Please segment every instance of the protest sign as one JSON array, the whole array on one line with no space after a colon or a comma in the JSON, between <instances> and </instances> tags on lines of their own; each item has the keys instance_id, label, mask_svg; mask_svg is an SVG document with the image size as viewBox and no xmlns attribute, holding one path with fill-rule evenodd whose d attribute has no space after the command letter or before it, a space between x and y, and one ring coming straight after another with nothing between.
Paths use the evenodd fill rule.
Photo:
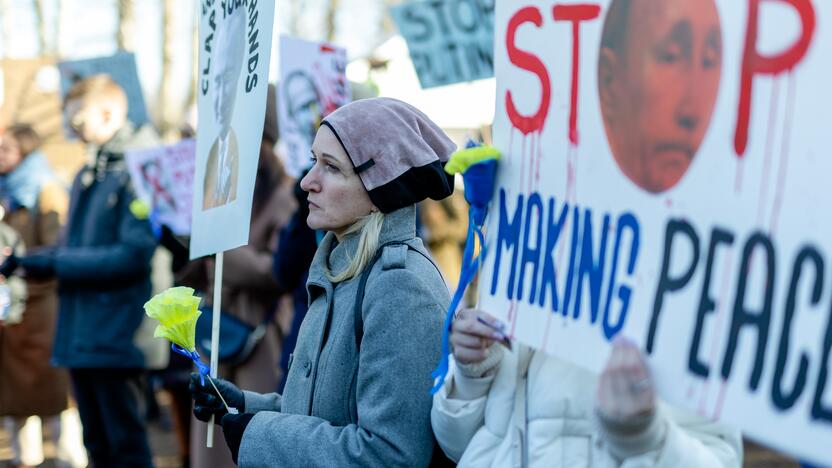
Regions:
<instances>
[{"instance_id":1,"label":"protest sign","mask_svg":"<svg viewBox=\"0 0 832 468\"><path fill-rule=\"evenodd\" d=\"M832 383L829 376L832 341L832 227L828 130L825 118L832 95L827 79L832 67L832 3L808 1L667 0L662 2L608 0L593 3L498 1L495 27L496 107L494 142L504 153L488 226L488 253L481 279L481 306L509 324L511 334L523 342L598 372L604 367L613 337L622 333L640 344L648 357L661 396L671 402L738 426L748 436L809 461L825 463L832 459Z\"/></svg>"},{"instance_id":2,"label":"protest sign","mask_svg":"<svg viewBox=\"0 0 832 468\"><path fill-rule=\"evenodd\" d=\"M283 146L284 164L288 174L297 177L306 168L310 166L311 146L321 120L331 112L350 101L350 91L345 74L347 60L345 49L325 43L312 42L285 36L280 37L280 78L278 98L278 113L280 136Z\"/></svg>"},{"instance_id":3,"label":"protest sign","mask_svg":"<svg viewBox=\"0 0 832 468\"><path fill-rule=\"evenodd\" d=\"M151 206L158 223L168 226L176 235L189 235L191 226L193 177L194 173L195 145L194 140L184 140L176 144L149 149L128 151L125 157L137 196Z\"/></svg>"},{"instance_id":4,"label":"protest sign","mask_svg":"<svg viewBox=\"0 0 832 468\"><path fill-rule=\"evenodd\" d=\"M200 10L200 49L198 85L198 121L196 163L193 190L193 215L190 251L192 259L248 244L252 200L265 116L269 63L274 16L274 2L223 2L203 1Z\"/></svg>"},{"instance_id":5,"label":"protest sign","mask_svg":"<svg viewBox=\"0 0 832 468\"><path fill-rule=\"evenodd\" d=\"M61 97L65 96L74 83L86 77L98 74L107 74L124 89L128 100L128 119L138 127L149 122L149 119L137 71L134 53L120 52L112 56L60 62L58 66L61 77Z\"/></svg>"},{"instance_id":6,"label":"protest sign","mask_svg":"<svg viewBox=\"0 0 832 468\"><path fill-rule=\"evenodd\" d=\"M391 8L391 14L401 34L405 37L413 64L423 89L466 81L471 81L494 76L493 59L494 21L494 0L413 0Z\"/></svg>"}]
</instances>

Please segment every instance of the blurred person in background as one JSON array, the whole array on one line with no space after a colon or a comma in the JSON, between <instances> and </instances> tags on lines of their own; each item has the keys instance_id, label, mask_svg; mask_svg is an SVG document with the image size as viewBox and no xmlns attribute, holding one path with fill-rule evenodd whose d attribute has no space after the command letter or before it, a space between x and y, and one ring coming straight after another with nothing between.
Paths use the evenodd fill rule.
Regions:
<instances>
[{"instance_id":1,"label":"blurred person in background","mask_svg":"<svg viewBox=\"0 0 832 468\"><path fill-rule=\"evenodd\" d=\"M502 345L504 325L484 311L463 308L453 321L451 339L453 353L448 376L434 398L431 420L437 440L447 455L462 467L547 466L594 467L645 466L675 468L719 467L736 468L742 466L742 443L739 431L657 401L653 381L643 354L635 344L621 337L615 339L606 365L599 377L574 365L515 342L514 350Z\"/></svg>"},{"instance_id":2,"label":"blurred person in background","mask_svg":"<svg viewBox=\"0 0 832 468\"><path fill-rule=\"evenodd\" d=\"M57 281L53 278L28 277L25 308L19 322L7 325L0 333L0 415L10 416L9 423L14 459L30 465L41 464L44 454L34 454L33 459L21 460L21 450L28 452L25 444L40 445L39 441L20 440L20 434L28 416L40 416L56 448L60 437L60 413L67 408L68 394L68 376L65 370L53 367L50 362L58 311ZM16 232L21 242L31 251L54 246L58 241L60 231L65 219L68 206L68 193L56 178L39 148L42 140L28 124L17 124L8 128L0 139L0 201L4 210L3 221ZM0 272L4 276L9 277L12 272L7 269Z\"/></svg>"},{"instance_id":3,"label":"blurred person in background","mask_svg":"<svg viewBox=\"0 0 832 468\"><path fill-rule=\"evenodd\" d=\"M423 237L426 241L431 254L436 261L451 291L457 286L462 265L463 248L467 237L468 225L468 205L460 189L447 198L439 201L426 200L420 204L420 213Z\"/></svg>"},{"instance_id":4,"label":"blurred person in background","mask_svg":"<svg viewBox=\"0 0 832 468\"><path fill-rule=\"evenodd\" d=\"M291 302L281 301L284 291L272 274L274 262L273 253L277 248L278 236L296 208L292 179L287 176L274 150L278 135L275 88L270 84L255 184L248 245L225 252L224 259L222 302L223 311L254 327L268 320L266 332L246 361L238 365L220 365L219 374L238 385L261 392L273 392L279 385L282 334L277 326L276 315L291 315ZM191 428L191 457L193 466L206 467L234 466L231 455L219 431L215 432L214 449L206 448L206 425L194 419ZM204 291L204 307L210 307L212 302L214 265L212 258L194 262L186 268L192 270L191 278L183 277L184 281ZM194 273L203 278L195 280Z\"/></svg>"},{"instance_id":5,"label":"blurred person in background","mask_svg":"<svg viewBox=\"0 0 832 468\"><path fill-rule=\"evenodd\" d=\"M66 231L57 247L30 252L24 257L10 256L5 263L15 262L22 267L27 278L57 277L59 284L59 314L52 359L56 365L68 368L83 427L83 438L91 463L97 467L121 466L148 467L152 462L147 438L143 392L145 359L134 339L144 316L143 306L151 294L150 263L156 244L149 222L134 215L128 207L136 200L123 155L129 149L158 145L154 130L148 127L137 129L127 119L127 99L124 90L107 75L94 75L75 82L64 99L65 117L73 131L87 146L92 160L77 174L72 186Z\"/></svg>"}]
</instances>

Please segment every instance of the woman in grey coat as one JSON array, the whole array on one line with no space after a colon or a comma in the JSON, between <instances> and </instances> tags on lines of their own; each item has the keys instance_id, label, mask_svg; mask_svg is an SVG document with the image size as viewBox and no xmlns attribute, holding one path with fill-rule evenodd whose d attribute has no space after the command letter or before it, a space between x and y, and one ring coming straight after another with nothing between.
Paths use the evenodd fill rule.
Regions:
<instances>
[{"instance_id":1,"label":"woman in grey coat","mask_svg":"<svg viewBox=\"0 0 832 468\"><path fill-rule=\"evenodd\" d=\"M452 192L453 180L442 168L455 147L441 129L417 109L397 100L382 98L356 101L330 114L322 123L312 147L314 165L300 185L308 194L310 228L328 230L313 259L307 284L311 305L303 322L290 365L284 393L263 395L240 390L224 380L215 381L225 402L240 413L229 412L208 383L203 386L198 376L192 377L195 416L205 421L215 414L236 462L242 467L271 466L428 466L435 444L430 425L430 372L439 357L443 314L448 304L448 292L441 276L415 233L416 203L428 197L441 200Z\"/></svg>"}]
</instances>

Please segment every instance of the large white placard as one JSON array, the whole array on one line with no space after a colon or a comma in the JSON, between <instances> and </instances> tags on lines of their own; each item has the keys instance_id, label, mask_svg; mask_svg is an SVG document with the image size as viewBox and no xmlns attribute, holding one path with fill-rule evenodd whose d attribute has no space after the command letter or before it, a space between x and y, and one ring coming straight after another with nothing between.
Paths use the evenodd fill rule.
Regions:
<instances>
[{"instance_id":1,"label":"large white placard","mask_svg":"<svg viewBox=\"0 0 832 468\"><path fill-rule=\"evenodd\" d=\"M128 151L125 156L138 198L149 204L155 212L154 216L159 223L168 226L176 235L189 235L192 215L192 193L196 142L189 139L175 144L149 149Z\"/></svg>"},{"instance_id":2,"label":"large white placard","mask_svg":"<svg viewBox=\"0 0 832 468\"><path fill-rule=\"evenodd\" d=\"M252 199L266 107L269 63L274 16L274 2L203 0L200 7L200 41L197 150L193 195L193 219L190 251L191 259L246 245L248 241Z\"/></svg>"},{"instance_id":3,"label":"large white placard","mask_svg":"<svg viewBox=\"0 0 832 468\"><path fill-rule=\"evenodd\" d=\"M632 0L520 2L497 1L494 52L497 87L494 142L505 153L488 225L488 255L480 282L482 307L510 323L511 333L520 340L595 371L603 369L613 335L624 334L639 343L647 353L662 398L740 427L746 435L810 461L828 463L832 458L832 390L829 368L832 339L832 234L828 110L832 95L828 82L832 65L832 3L823 1Z\"/></svg>"},{"instance_id":4,"label":"large white placard","mask_svg":"<svg viewBox=\"0 0 832 468\"><path fill-rule=\"evenodd\" d=\"M331 112L350 101L351 95L345 73L347 60L345 49L325 43L313 42L286 36L280 36L280 77L278 98L278 112L280 135L285 166L288 173L293 176L297 176L310 165L311 146L321 120Z\"/></svg>"}]
</instances>

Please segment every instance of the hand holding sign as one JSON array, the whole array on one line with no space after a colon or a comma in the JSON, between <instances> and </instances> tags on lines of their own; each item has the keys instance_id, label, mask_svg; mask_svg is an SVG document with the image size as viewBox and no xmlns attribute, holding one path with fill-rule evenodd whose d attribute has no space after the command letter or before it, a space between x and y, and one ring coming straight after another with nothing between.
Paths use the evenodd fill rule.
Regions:
<instances>
[{"instance_id":1,"label":"hand holding sign","mask_svg":"<svg viewBox=\"0 0 832 468\"><path fill-rule=\"evenodd\" d=\"M596 407L603 420L625 423L652 416L655 411L656 404L655 391L644 357L638 347L629 340L618 338L614 341L609 359L599 379L596 403Z\"/></svg>"},{"instance_id":2,"label":"hand holding sign","mask_svg":"<svg viewBox=\"0 0 832 468\"><path fill-rule=\"evenodd\" d=\"M461 364L476 364L485 360L490 353L489 348L497 341L502 341L506 339L505 335L497 329L504 327L501 322L485 312L472 309L462 309L453 323L453 329L450 339L453 349L454 359Z\"/></svg>"}]
</instances>

